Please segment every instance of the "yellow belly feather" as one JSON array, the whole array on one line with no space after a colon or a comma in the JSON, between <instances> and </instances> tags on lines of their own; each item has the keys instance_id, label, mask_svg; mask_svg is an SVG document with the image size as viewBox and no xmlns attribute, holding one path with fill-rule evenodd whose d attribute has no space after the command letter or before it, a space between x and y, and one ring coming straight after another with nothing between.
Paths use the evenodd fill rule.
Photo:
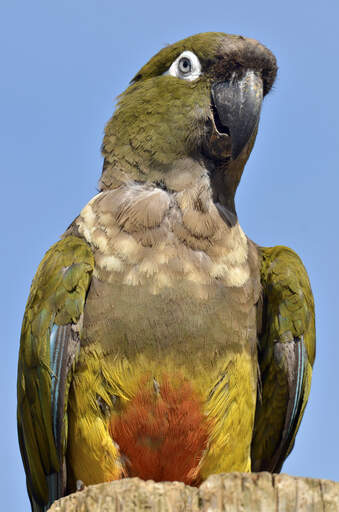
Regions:
<instances>
[{"instance_id":1,"label":"yellow belly feather","mask_svg":"<svg viewBox=\"0 0 339 512\"><path fill-rule=\"evenodd\" d=\"M188 382L201 401L202 411L208 425L208 444L199 463L200 475L202 479L213 473L236 471L250 471L250 448L256 400L256 364L245 349L239 354L230 354L208 371L197 361L187 361L187 365L178 366L174 353L162 359L150 359L141 354L132 363L123 358L118 360L112 355L106 356L91 349L83 349L71 387L69 406L69 462L75 480L81 480L87 485L120 478L126 474L124 455L109 434L109 424L121 414L142 387L146 390L147 384L160 387L153 391L161 393L161 384L165 375L174 385L182 379Z\"/></svg>"}]
</instances>

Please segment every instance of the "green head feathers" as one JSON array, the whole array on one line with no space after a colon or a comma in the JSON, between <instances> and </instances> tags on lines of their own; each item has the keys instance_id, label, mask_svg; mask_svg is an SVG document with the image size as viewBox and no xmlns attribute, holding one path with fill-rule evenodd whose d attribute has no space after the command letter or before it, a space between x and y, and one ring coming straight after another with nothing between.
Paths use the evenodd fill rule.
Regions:
<instances>
[{"instance_id":1,"label":"green head feathers","mask_svg":"<svg viewBox=\"0 0 339 512\"><path fill-rule=\"evenodd\" d=\"M242 169L254 142L259 118L262 97L269 91L275 78L277 68L274 56L263 45L252 39L220 33L203 33L185 39L163 49L150 60L135 76L127 90L120 97L116 111L107 125L103 144L104 168L100 186L104 189L116 186L116 180L121 181L122 176L144 182L163 182L167 187L166 178L168 172L182 160L188 158L210 171L220 167L230 169L230 175L238 175L239 164ZM231 171L236 166L237 172Z\"/></svg>"}]
</instances>

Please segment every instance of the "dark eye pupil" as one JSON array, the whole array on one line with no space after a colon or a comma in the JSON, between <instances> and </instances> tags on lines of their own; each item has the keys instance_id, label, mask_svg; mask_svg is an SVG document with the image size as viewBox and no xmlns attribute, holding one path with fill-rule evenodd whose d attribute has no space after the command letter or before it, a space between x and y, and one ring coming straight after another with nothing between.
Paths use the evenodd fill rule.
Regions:
<instances>
[{"instance_id":1,"label":"dark eye pupil","mask_svg":"<svg viewBox=\"0 0 339 512\"><path fill-rule=\"evenodd\" d=\"M191 71L191 62L189 59L184 57L179 60L179 70L184 73L187 73Z\"/></svg>"}]
</instances>

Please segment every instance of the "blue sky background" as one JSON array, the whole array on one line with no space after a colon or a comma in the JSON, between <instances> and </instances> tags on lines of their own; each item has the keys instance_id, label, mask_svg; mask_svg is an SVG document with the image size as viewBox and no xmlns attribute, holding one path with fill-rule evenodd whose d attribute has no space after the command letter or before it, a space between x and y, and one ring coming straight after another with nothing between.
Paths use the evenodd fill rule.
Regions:
<instances>
[{"instance_id":1,"label":"blue sky background","mask_svg":"<svg viewBox=\"0 0 339 512\"><path fill-rule=\"evenodd\" d=\"M281 2L244 0L237 2L227 0L208 2L200 0L161 2L117 2L106 0L10 1L2 0L0 7L0 42L1 54L0 104L1 180L2 185L1 220L2 291L0 295L2 360L0 374L0 397L3 411L0 426L2 453L0 468L0 487L3 509L24 512L29 510L24 474L18 449L16 429L16 377L20 327L31 280L43 255L95 193L102 164L100 149L104 125L113 112L116 96L123 90L139 68L162 46L198 32L221 31L257 38L276 54L280 70L274 90L265 100L258 138L237 194L237 208L241 224L247 234L258 243L267 246L281 244L292 247L302 257L310 276L316 303L318 346L311 396L294 450L282 469L290 474L339 480L339 439L338 375L339 351L337 320L339 315L338 284L339 125L338 116L339 51L338 34L339 5L338 1L288 0Z\"/></svg>"}]
</instances>

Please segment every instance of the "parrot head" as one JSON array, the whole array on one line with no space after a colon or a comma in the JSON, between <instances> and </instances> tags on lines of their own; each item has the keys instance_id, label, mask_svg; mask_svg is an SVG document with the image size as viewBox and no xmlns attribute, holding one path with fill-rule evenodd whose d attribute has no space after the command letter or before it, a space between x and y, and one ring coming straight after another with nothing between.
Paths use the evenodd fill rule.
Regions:
<instances>
[{"instance_id":1,"label":"parrot head","mask_svg":"<svg viewBox=\"0 0 339 512\"><path fill-rule=\"evenodd\" d=\"M175 192L191 185L194 176L201 176L203 170L209 174L214 199L234 212L234 195L244 167L255 141L263 97L270 91L277 72L276 60L272 53L256 40L222 33L202 33L185 39L162 49L136 74L127 90L120 96L116 111L106 127L102 149L104 158L103 174L99 185L101 190L118 186L121 181L131 180L152 183Z\"/></svg>"}]
</instances>

